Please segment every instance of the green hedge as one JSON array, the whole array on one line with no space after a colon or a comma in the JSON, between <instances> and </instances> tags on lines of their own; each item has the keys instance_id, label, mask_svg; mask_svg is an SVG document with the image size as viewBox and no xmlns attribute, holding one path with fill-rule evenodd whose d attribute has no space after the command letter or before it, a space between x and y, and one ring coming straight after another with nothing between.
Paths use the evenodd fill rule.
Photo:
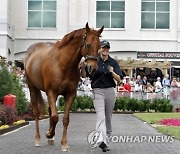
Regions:
<instances>
[{"instance_id":1,"label":"green hedge","mask_svg":"<svg viewBox=\"0 0 180 154\"><path fill-rule=\"evenodd\" d=\"M144 100L142 99L140 100L132 98L126 97L122 98L120 97L116 99L115 106L114 110L117 111L117 110L124 111L130 111L147 112L153 111L156 112L172 112L173 108L173 105L171 104L169 99L162 98L164 99L155 99L151 101L152 100Z\"/></svg>"},{"instance_id":2,"label":"green hedge","mask_svg":"<svg viewBox=\"0 0 180 154\"><path fill-rule=\"evenodd\" d=\"M139 100L134 98L126 97L118 97L116 100L114 108L115 111L124 111L143 112L172 112L173 108L172 104L170 104L170 100L164 98L162 99L147 100L142 100L144 99ZM94 110L93 103L92 99L90 97L86 96L77 96L71 107L71 111L76 111L83 110L81 111L88 110ZM63 111L64 109L64 99L62 96L59 100L59 110Z\"/></svg>"},{"instance_id":3,"label":"green hedge","mask_svg":"<svg viewBox=\"0 0 180 154\"><path fill-rule=\"evenodd\" d=\"M85 110L89 109L87 110L94 110L93 103L92 99L90 97L86 96L77 96L74 101L71 107L71 111ZM64 110L64 97L60 97L59 100L59 110L62 111Z\"/></svg>"}]
</instances>

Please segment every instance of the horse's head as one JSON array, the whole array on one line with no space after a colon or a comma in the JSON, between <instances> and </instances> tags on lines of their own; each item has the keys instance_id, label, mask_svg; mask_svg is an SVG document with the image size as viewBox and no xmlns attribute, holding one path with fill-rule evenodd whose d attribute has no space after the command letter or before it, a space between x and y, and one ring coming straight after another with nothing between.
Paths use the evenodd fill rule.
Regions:
<instances>
[{"instance_id":1,"label":"horse's head","mask_svg":"<svg viewBox=\"0 0 180 154\"><path fill-rule=\"evenodd\" d=\"M85 29L85 33L83 37L83 50L81 50L83 57L85 57L86 66L85 68L86 72L88 75L92 75L97 69L98 68L97 61L98 51L100 47L100 40L99 38L104 28L104 26L103 26L98 30L97 31L93 29L90 29L88 24L87 22Z\"/></svg>"}]
</instances>

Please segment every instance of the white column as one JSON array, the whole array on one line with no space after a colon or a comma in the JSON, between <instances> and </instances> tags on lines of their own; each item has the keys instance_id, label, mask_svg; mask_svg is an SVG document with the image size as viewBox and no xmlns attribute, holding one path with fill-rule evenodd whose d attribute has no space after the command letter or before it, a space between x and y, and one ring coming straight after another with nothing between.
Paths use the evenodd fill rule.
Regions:
<instances>
[{"instance_id":1,"label":"white column","mask_svg":"<svg viewBox=\"0 0 180 154\"><path fill-rule=\"evenodd\" d=\"M8 26L8 0L0 0L0 55L4 56L5 58L7 55L6 53L7 49L6 51L7 46L7 42Z\"/></svg>"}]
</instances>

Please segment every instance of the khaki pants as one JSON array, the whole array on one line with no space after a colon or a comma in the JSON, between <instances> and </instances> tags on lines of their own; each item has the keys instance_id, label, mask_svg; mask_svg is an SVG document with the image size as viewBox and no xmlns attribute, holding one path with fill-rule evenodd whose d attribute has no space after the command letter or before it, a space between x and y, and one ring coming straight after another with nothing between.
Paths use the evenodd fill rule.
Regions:
<instances>
[{"instance_id":1,"label":"khaki pants","mask_svg":"<svg viewBox=\"0 0 180 154\"><path fill-rule=\"evenodd\" d=\"M112 117L112 114L116 98L115 93L115 91L113 87L111 88L102 88L104 89L99 88L95 88L93 89L94 97L93 102L96 112L97 119L96 124L96 130L101 130L103 134L103 138L105 143L107 144L107 137L111 135L112 131L111 121Z\"/></svg>"}]
</instances>

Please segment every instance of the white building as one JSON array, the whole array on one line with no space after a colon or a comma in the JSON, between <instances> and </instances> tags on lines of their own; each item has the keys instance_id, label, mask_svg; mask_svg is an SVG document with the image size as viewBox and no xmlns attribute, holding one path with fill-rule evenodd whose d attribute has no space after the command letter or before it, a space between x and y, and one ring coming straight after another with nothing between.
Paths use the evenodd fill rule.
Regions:
<instances>
[{"instance_id":1,"label":"white building","mask_svg":"<svg viewBox=\"0 0 180 154\"><path fill-rule=\"evenodd\" d=\"M176 62L174 62L175 67L180 67L180 41L180 0L103 0L0 0L0 55L6 56L11 60L23 60L26 49L33 43L42 41L47 42L54 42L62 38L66 34L72 30L84 27L87 21L91 27L98 28L105 24L105 28L102 34L102 39L108 40L111 44L111 55L120 59L127 59L127 57L131 57L132 59L143 58L147 58L147 60L155 59L161 61L165 59Z\"/></svg>"}]
</instances>

